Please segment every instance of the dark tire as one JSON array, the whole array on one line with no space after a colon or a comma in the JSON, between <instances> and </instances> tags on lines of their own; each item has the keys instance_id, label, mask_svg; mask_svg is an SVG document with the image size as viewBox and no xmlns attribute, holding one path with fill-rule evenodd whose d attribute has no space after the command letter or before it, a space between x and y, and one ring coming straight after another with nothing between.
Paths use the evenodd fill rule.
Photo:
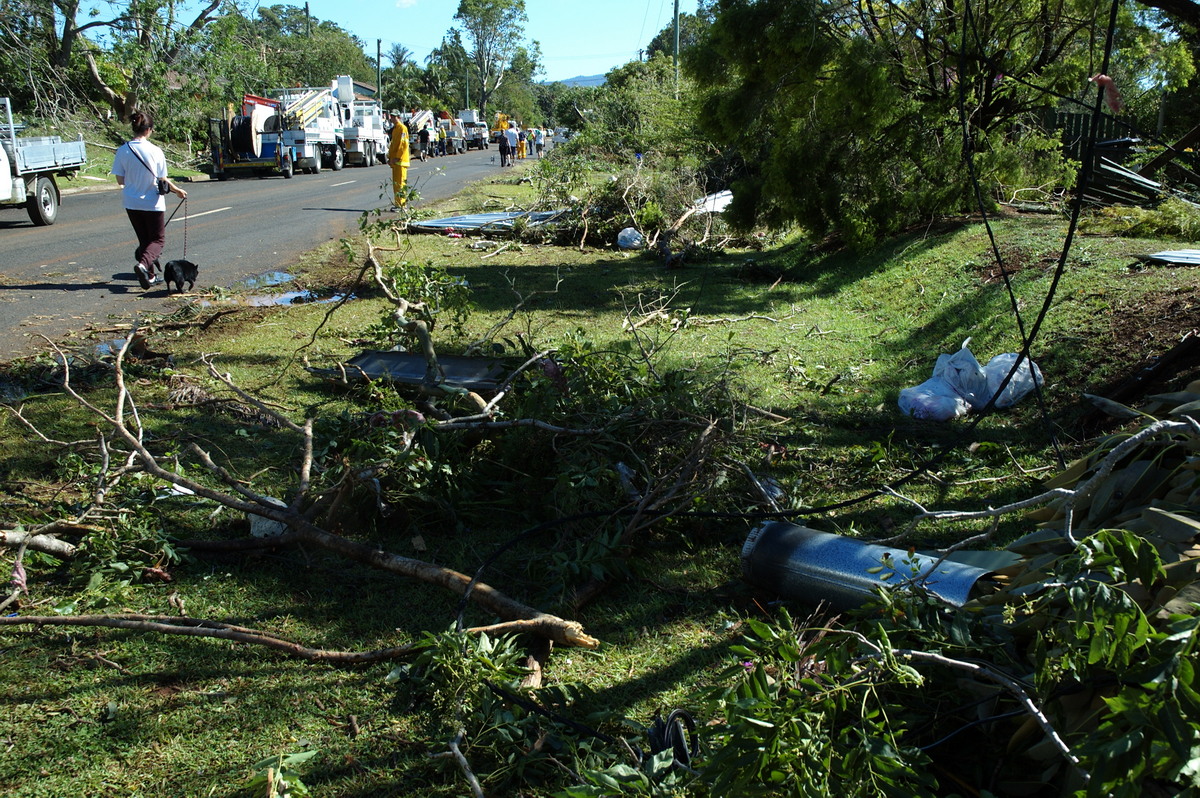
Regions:
<instances>
[{"instance_id":1,"label":"dark tire","mask_svg":"<svg viewBox=\"0 0 1200 798\"><path fill-rule=\"evenodd\" d=\"M294 164L290 158L285 158L282 163L280 171L285 179L289 179L293 177L294 171Z\"/></svg>"},{"instance_id":2,"label":"dark tire","mask_svg":"<svg viewBox=\"0 0 1200 798\"><path fill-rule=\"evenodd\" d=\"M334 172L339 171L344 167L345 159L344 151L341 146L335 144L332 149L332 153L330 159L330 167Z\"/></svg>"},{"instance_id":3,"label":"dark tire","mask_svg":"<svg viewBox=\"0 0 1200 798\"><path fill-rule=\"evenodd\" d=\"M229 178L229 174L225 172L219 172L216 176L217 180L221 182L227 181Z\"/></svg>"},{"instance_id":4,"label":"dark tire","mask_svg":"<svg viewBox=\"0 0 1200 798\"><path fill-rule=\"evenodd\" d=\"M310 167L310 174L316 175L321 172L322 166L323 154L319 152L317 156L314 160L314 163L312 167Z\"/></svg>"},{"instance_id":5,"label":"dark tire","mask_svg":"<svg viewBox=\"0 0 1200 798\"><path fill-rule=\"evenodd\" d=\"M28 198L26 206L31 221L38 226L45 226L53 224L57 217L60 197L55 183L52 178L41 177L36 180L34 195Z\"/></svg>"}]
</instances>

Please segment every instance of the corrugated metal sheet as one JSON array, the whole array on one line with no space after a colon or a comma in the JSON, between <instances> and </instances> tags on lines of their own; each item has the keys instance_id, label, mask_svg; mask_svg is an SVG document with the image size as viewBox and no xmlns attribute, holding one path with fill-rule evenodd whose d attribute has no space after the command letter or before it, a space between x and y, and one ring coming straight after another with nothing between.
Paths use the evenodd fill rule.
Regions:
<instances>
[{"instance_id":1,"label":"corrugated metal sheet","mask_svg":"<svg viewBox=\"0 0 1200 798\"><path fill-rule=\"evenodd\" d=\"M411 229L427 232L466 231L499 231L512 230L517 219L526 219L529 227L535 227L553 220L564 214L565 210L539 212L503 212L472 214L413 222L409 225Z\"/></svg>"},{"instance_id":2,"label":"corrugated metal sheet","mask_svg":"<svg viewBox=\"0 0 1200 798\"><path fill-rule=\"evenodd\" d=\"M1145 255L1137 255L1137 259L1145 262L1177 265L1200 266L1200 250L1186 250L1163 251Z\"/></svg>"},{"instance_id":3,"label":"corrugated metal sheet","mask_svg":"<svg viewBox=\"0 0 1200 798\"><path fill-rule=\"evenodd\" d=\"M391 382L419 388L433 384L469 390L485 396L495 393L506 374L506 370L502 362L493 358L471 357L447 355L437 357L441 374L430 374L429 364L424 356L415 353L391 351L365 351L336 368L309 368L310 373L335 380L358 381L374 380Z\"/></svg>"}]
</instances>

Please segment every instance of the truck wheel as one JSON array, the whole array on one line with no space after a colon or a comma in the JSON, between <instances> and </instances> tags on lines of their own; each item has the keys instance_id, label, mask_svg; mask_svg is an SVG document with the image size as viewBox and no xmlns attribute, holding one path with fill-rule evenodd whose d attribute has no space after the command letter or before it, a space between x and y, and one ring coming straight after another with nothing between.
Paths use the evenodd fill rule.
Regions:
<instances>
[{"instance_id":1,"label":"truck wheel","mask_svg":"<svg viewBox=\"0 0 1200 798\"><path fill-rule=\"evenodd\" d=\"M375 144L372 142L368 142L365 147L363 162L363 167L367 168L375 165Z\"/></svg>"},{"instance_id":2,"label":"truck wheel","mask_svg":"<svg viewBox=\"0 0 1200 798\"><path fill-rule=\"evenodd\" d=\"M283 162L280 171L285 179L291 179L294 173L294 166L291 158L283 159Z\"/></svg>"},{"instance_id":3,"label":"truck wheel","mask_svg":"<svg viewBox=\"0 0 1200 798\"><path fill-rule=\"evenodd\" d=\"M344 165L344 152L340 145L334 145L332 149L331 161L330 166L333 171L340 171Z\"/></svg>"},{"instance_id":4,"label":"truck wheel","mask_svg":"<svg viewBox=\"0 0 1200 798\"><path fill-rule=\"evenodd\" d=\"M29 217L35 225L44 226L53 224L57 216L59 205L59 196L57 188L52 178L40 177L36 182L34 195L28 198L26 205Z\"/></svg>"},{"instance_id":5,"label":"truck wheel","mask_svg":"<svg viewBox=\"0 0 1200 798\"><path fill-rule=\"evenodd\" d=\"M323 153L318 151L317 155L313 160L313 165L310 169L310 174L316 175L320 173L322 167Z\"/></svg>"}]
</instances>

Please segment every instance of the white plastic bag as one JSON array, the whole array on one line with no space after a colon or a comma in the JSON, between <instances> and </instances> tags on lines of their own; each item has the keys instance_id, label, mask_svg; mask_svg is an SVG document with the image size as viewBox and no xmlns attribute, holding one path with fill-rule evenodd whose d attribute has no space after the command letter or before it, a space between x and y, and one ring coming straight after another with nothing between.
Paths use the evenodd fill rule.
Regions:
<instances>
[{"instance_id":1,"label":"white plastic bag","mask_svg":"<svg viewBox=\"0 0 1200 798\"><path fill-rule=\"evenodd\" d=\"M900 392L898 403L901 410L918 419L946 421L960 417L969 411L970 405L966 399L958 393L950 383L941 377L935 376L917 386L904 389Z\"/></svg>"},{"instance_id":2,"label":"white plastic bag","mask_svg":"<svg viewBox=\"0 0 1200 798\"><path fill-rule=\"evenodd\" d=\"M617 244L622 249L641 249L644 245L644 237L636 228L628 227L620 231L617 238Z\"/></svg>"},{"instance_id":3,"label":"white plastic bag","mask_svg":"<svg viewBox=\"0 0 1200 798\"><path fill-rule=\"evenodd\" d=\"M966 339L959 351L952 354L939 355L933 371L933 376L942 378L952 387L955 392L969 403L971 407L978 409L983 407L992 394L988 389L988 382L984 370L967 347L970 339Z\"/></svg>"},{"instance_id":4,"label":"white plastic bag","mask_svg":"<svg viewBox=\"0 0 1200 798\"><path fill-rule=\"evenodd\" d=\"M1034 390L1035 385L1043 385L1043 378L1041 372L1033 361L1026 358L996 401L995 407L1001 409L1013 406ZM1019 355L1018 353L1004 353L994 357L989 361L984 369L987 385L985 401L997 393L1004 379L1012 369Z\"/></svg>"}]
</instances>

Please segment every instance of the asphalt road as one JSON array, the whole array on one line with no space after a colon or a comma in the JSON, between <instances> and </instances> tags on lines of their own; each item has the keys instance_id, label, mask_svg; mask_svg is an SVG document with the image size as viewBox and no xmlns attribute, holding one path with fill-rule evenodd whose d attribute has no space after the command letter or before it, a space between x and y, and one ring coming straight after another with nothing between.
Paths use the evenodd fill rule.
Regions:
<instances>
[{"instance_id":1,"label":"asphalt road","mask_svg":"<svg viewBox=\"0 0 1200 798\"><path fill-rule=\"evenodd\" d=\"M34 227L23 208L0 210L0 362L47 348L42 334L54 340L90 326L107 326L145 314L169 311L177 303L160 284L145 292L138 286L132 267L136 239L116 190L92 190L65 194L54 226ZM162 262L185 256L184 235L186 227L186 258L201 266L196 289L228 285L273 271L290 272L303 252L354 231L364 210L390 206L390 169L381 165L301 175L286 180L279 176L187 183L188 201L169 224ZM501 173L495 148L412 163L408 180L421 193L421 203L452 196L468 183ZM171 194L167 202L168 215L180 201Z\"/></svg>"}]
</instances>

